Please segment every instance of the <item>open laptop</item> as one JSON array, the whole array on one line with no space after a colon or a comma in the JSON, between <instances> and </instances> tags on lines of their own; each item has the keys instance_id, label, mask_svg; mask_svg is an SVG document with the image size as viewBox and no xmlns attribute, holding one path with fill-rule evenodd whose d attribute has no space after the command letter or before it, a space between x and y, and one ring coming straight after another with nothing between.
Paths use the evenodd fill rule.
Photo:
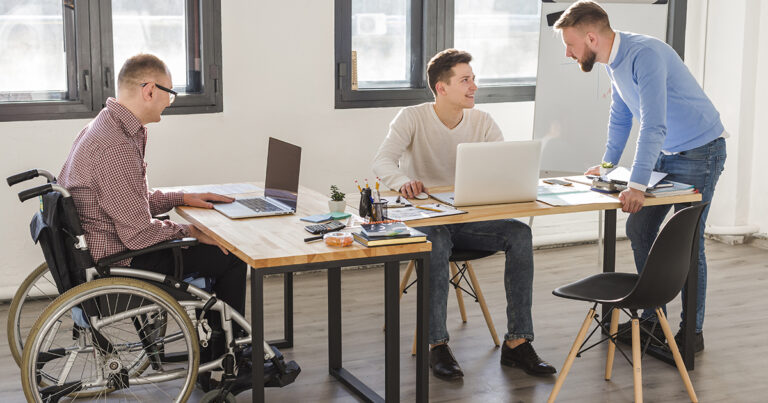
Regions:
<instances>
[{"instance_id":1,"label":"open laptop","mask_svg":"<svg viewBox=\"0 0 768 403\"><path fill-rule=\"evenodd\" d=\"M446 204L458 207L465 206L510 203L536 201L540 164L541 142L537 140L529 141L462 143L457 146L457 154L454 192L440 193L430 193L431 197Z\"/></svg>"},{"instance_id":2,"label":"open laptop","mask_svg":"<svg viewBox=\"0 0 768 403\"><path fill-rule=\"evenodd\" d=\"M287 214L291 214L296 212L300 167L301 148L286 142L270 137L269 141L265 185L265 193L264 197L240 198L232 203L214 204L214 208L228 217L234 219Z\"/></svg>"}]
</instances>

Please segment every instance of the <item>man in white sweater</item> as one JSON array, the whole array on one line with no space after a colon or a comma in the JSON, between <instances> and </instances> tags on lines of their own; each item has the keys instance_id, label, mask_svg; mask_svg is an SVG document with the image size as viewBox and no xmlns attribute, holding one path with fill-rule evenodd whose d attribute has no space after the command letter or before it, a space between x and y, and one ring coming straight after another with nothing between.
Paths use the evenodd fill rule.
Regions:
<instances>
[{"instance_id":1,"label":"man in white sweater","mask_svg":"<svg viewBox=\"0 0 768 403\"><path fill-rule=\"evenodd\" d=\"M503 141L501 130L487 112L474 109L474 98L477 87L470 63L471 54L453 49L447 49L434 56L427 66L427 77L436 101L402 109L391 123L389 132L373 161L373 171L390 188L398 191L407 198L411 198L433 186L453 186L456 161L456 148L459 143ZM434 376L449 380L463 377L463 373L447 344L449 337L446 327L446 309L449 286L449 257L453 248L475 250L504 251L506 255L504 282L507 298L507 331L501 353L501 364L520 368L530 375L545 376L556 373L556 369L538 357L530 342L534 339L531 312L533 269L532 239L530 227L516 220L510 219L419 228L433 244L430 260L430 322L429 326L430 362Z\"/></svg>"}]
</instances>

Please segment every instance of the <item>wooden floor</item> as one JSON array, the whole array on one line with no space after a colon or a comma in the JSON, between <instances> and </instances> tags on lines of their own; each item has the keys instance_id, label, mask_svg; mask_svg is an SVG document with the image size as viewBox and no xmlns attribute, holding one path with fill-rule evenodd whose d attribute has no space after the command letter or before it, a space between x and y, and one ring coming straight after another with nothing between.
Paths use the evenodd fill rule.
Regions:
<instances>
[{"instance_id":1,"label":"wooden floor","mask_svg":"<svg viewBox=\"0 0 768 403\"><path fill-rule=\"evenodd\" d=\"M768 251L744 245L730 246L708 241L709 285L705 338L706 350L697 356L695 371L689 373L701 402L761 402L768 394L768 298ZM461 324L455 298L452 292L449 296L448 328L451 334L451 346L466 375L462 381L448 383L430 376L430 400L460 402L546 402L555 378L532 378L519 370L499 366L499 349L494 347L478 306L467 299L468 324ZM575 335L588 309L587 304L557 298L551 295L552 288L598 271L595 245L581 246L535 251L534 305L535 347L541 356L560 369ZM295 280L296 348L283 351L289 359L295 359L303 369L297 382L284 388L267 390L267 401L308 402L312 401L357 402L338 381L327 375L326 278L324 272L298 275ZM343 271L343 338L345 367L379 392L383 394L383 271L376 269ZM609 383L603 380L605 346L600 346L577 359L559 396L559 402L631 402L633 398L631 367L617 354L613 378ZM676 369L647 356L643 361L644 398L650 402L686 402L687 396ZM476 262L475 266L500 336L505 330L505 303L502 280L503 256L498 255ZM410 354L415 318L415 296L410 293L404 296L401 312L401 401L413 401L415 360ZM5 365L0 366L0 400L10 402L23 401L18 371L9 354L6 340L0 338L0 358ZM265 308L268 328L281 329L281 278L268 278L265 283L266 297L272 301ZM617 270L634 272L628 243L624 240L617 245ZM676 330L681 305L677 301L669 307L670 322ZM0 306L0 320L5 323L8 304ZM237 402L250 402L250 392L238 396ZM267 338L280 337L279 331L269 331ZM190 401L196 401L202 394L197 390Z\"/></svg>"}]
</instances>

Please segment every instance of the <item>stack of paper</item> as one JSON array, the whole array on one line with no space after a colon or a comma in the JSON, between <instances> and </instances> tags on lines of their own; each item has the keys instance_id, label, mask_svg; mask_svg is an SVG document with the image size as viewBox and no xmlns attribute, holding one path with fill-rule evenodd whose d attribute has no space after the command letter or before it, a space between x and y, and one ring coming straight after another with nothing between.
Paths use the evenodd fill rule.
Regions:
<instances>
[{"instance_id":1,"label":"stack of paper","mask_svg":"<svg viewBox=\"0 0 768 403\"><path fill-rule=\"evenodd\" d=\"M645 195L649 197L656 197L671 196L689 194L697 192L693 185L686 184L672 181L665 181L658 184L671 184L671 186L658 186L652 189L650 188L646 190Z\"/></svg>"}]
</instances>

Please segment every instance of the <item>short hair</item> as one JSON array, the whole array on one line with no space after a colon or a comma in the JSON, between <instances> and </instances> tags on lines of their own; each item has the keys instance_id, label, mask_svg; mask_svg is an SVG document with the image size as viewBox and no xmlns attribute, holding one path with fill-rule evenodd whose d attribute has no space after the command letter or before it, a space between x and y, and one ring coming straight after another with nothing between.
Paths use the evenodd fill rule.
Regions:
<instances>
[{"instance_id":1,"label":"short hair","mask_svg":"<svg viewBox=\"0 0 768 403\"><path fill-rule=\"evenodd\" d=\"M436 82L448 82L453 75L452 69L456 64L468 63L472 61L472 56L467 52L451 48L443 50L432 57L427 66L427 73L428 83L432 92L436 97Z\"/></svg>"},{"instance_id":2,"label":"short hair","mask_svg":"<svg viewBox=\"0 0 768 403\"><path fill-rule=\"evenodd\" d=\"M559 31L565 28L574 27L578 27L586 25L596 25L600 31L610 27L609 19L607 14L603 8L595 2L590 0L580 0L569 7L554 24L554 29Z\"/></svg>"},{"instance_id":3,"label":"short hair","mask_svg":"<svg viewBox=\"0 0 768 403\"><path fill-rule=\"evenodd\" d=\"M151 54L138 54L126 60L121 69L118 76L118 88L130 84L135 84L142 80L148 75L164 75L169 74L169 70L164 62L156 56Z\"/></svg>"}]
</instances>

